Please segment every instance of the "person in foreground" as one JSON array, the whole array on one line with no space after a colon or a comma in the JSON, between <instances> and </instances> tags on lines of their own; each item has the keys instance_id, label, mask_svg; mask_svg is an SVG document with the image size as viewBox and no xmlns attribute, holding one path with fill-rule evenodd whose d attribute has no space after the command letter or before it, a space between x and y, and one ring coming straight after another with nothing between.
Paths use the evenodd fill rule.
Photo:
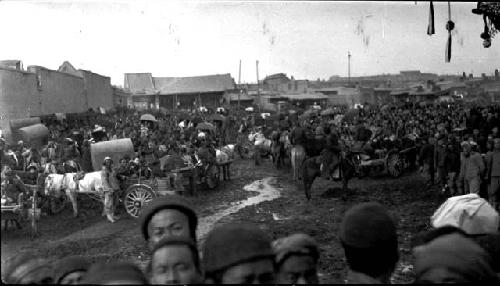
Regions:
<instances>
[{"instance_id":1,"label":"person in foreground","mask_svg":"<svg viewBox=\"0 0 500 286\"><path fill-rule=\"evenodd\" d=\"M202 252L202 264L205 271L205 283L210 284L270 284L275 282L275 271L274 254L271 245L271 240L265 233L256 226L251 224L233 223L217 227L208 234Z\"/></svg>"},{"instance_id":2,"label":"person in foreground","mask_svg":"<svg viewBox=\"0 0 500 286\"><path fill-rule=\"evenodd\" d=\"M151 259L148 268L147 273L149 273L151 284L160 285L194 284L198 284L202 282L202 273L200 267L200 262L197 248L195 242L188 238L182 237L169 237L161 240L157 243L152 251Z\"/></svg>"},{"instance_id":3,"label":"person in foreground","mask_svg":"<svg viewBox=\"0 0 500 286\"><path fill-rule=\"evenodd\" d=\"M319 258L319 251L317 243L313 238L305 234L294 234L289 236L275 240L272 245L275 252L276 257L275 259L278 272L277 277L277 283L284 284L318 284L319 278L318 280L317 266Z\"/></svg>"},{"instance_id":4,"label":"person in foreground","mask_svg":"<svg viewBox=\"0 0 500 286\"><path fill-rule=\"evenodd\" d=\"M343 247L348 266L347 284L386 284L390 283L390 278L399 259L396 225L388 212L382 205L373 202L357 204L346 212L341 224L340 233L340 239Z\"/></svg>"}]
</instances>

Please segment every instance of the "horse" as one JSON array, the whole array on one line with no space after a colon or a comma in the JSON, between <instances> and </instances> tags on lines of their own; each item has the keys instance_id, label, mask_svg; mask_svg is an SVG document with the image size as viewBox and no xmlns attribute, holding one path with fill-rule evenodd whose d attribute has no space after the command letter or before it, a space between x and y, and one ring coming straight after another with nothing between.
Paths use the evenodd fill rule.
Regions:
<instances>
[{"instance_id":1,"label":"horse","mask_svg":"<svg viewBox=\"0 0 500 286\"><path fill-rule=\"evenodd\" d=\"M108 207L111 203L112 197L109 193L105 193L103 184L101 171L86 173L82 179L76 181L75 178L76 173L54 174L50 174L46 177L44 185L45 195L50 195L58 197L64 191L69 200L71 201L73 209L73 216L78 217L77 194L80 193L95 193L100 197L104 197L103 204L104 206L103 213L110 222L115 222L114 218Z\"/></svg>"},{"instance_id":2,"label":"horse","mask_svg":"<svg viewBox=\"0 0 500 286\"><path fill-rule=\"evenodd\" d=\"M300 180L300 169L306 157L305 149L302 145L298 144L291 148L290 156L291 160L292 172L292 176L293 180Z\"/></svg>"},{"instance_id":3,"label":"horse","mask_svg":"<svg viewBox=\"0 0 500 286\"><path fill-rule=\"evenodd\" d=\"M280 169L284 164L284 144L281 139L281 135L275 131L271 136L271 153L273 161L273 163L276 168L276 169Z\"/></svg>"},{"instance_id":4,"label":"horse","mask_svg":"<svg viewBox=\"0 0 500 286\"><path fill-rule=\"evenodd\" d=\"M333 181L342 181L342 185L343 193L342 198L346 200L348 189L348 183L351 178L354 177L355 171L354 165L350 153L342 153L337 163L331 158L325 162L323 162L323 158L320 156L311 157L306 159L302 165L303 182L305 194L308 201L311 199L311 187L316 177L320 177L324 167L326 172ZM338 171L338 176L333 175Z\"/></svg>"},{"instance_id":5,"label":"horse","mask_svg":"<svg viewBox=\"0 0 500 286\"><path fill-rule=\"evenodd\" d=\"M250 133L248 137L248 138L250 142L254 142L254 146L255 150L254 152L255 164L256 166L260 165L260 159L263 157L267 157L272 154L271 153L271 147L272 141L266 138L265 137L262 133L258 132L254 133Z\"/></svg>"}]
</instances>

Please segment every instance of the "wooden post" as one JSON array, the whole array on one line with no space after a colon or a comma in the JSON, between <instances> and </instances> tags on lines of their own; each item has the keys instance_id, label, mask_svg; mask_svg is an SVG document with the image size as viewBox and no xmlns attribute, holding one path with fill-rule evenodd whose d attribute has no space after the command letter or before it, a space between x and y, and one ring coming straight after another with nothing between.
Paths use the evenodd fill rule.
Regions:
<instances>
[{"instance_id":1,"label":"wooden post","mask_svg":"<svg viewBox=\"0 0 500 286\"><path fill-rule=\"evenodd\" d=\"M258 66L259 62L257 59L256 63L256 67L257 81L257 91L259 107L259 113L261 113L261 103L260 90L259 77L259 73Z\"/></svg>"},{"instance_id":2,"label":"wooden post","mask_svg":"<svg viewBox=\"0 0 500 286\"><path fill-rule=\"evenodd\" d=\"M240 98L241 92L240 88L241 80L241 61L240 59L239 65L239 69L238 86L238 110L240 110Z\"/></svg>"}]
</instances>

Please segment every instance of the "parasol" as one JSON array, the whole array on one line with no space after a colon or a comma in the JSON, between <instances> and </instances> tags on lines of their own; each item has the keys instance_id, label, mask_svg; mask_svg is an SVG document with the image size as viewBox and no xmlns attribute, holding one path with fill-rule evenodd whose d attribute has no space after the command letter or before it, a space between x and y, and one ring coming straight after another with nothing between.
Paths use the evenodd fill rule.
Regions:
<instances>
[{"instance_id":1,"label":"parasol","mask_svg":"<svg viewBox=\"0 0 500 286\"><path fill-rule=\"evenodd\" d=\"M252 107L248 107L244 110L248 112L253 112L254 110L254 108Z\"/></svg>"},{"instance_id":2,"label":"parasol","mask_svg":"<svg viewBox=\"0 0 500 286\"><path fill-rule=\"evenodd\" d=\"M140 118L141 121L150 121L155 122L157 121L153 115L149 114L143 114Z\"/></svg>"},{"instance_id":3,"label":"parasol","mask_svg":"<svg viewBox=\"0 0 500 286\"><path fill-rule=\"evenodd\" d=\"M213 114L208 117L208 119L212 121L225 121L226 119L225 117L220 114Z\"/></svg>"},{"instance_id":4,"label":"parasol","mask_svg":"<svg viewBox=\"0 0 500 286\"><path fill-rule=\"evenodd\" d=\"M213 126L211 123L205 122L201 122L203 123L198 124L196 128L198 130L215 130L214 124Z\"/></svg>"}]
</instances>

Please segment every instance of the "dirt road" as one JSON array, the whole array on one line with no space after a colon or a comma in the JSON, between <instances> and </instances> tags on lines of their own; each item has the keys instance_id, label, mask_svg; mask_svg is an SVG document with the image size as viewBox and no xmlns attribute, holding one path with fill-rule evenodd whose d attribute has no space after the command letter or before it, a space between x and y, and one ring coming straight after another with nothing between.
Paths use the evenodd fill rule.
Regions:
<instances>
[{"instance_id":1,"label":"dirt road","mask_svg":"<svg viewBox=\"0 0 500 286\"><path fill-rule=\"evenodd\" d=\"M251 160L239 160L232 165L232 181L224 183L218 190L200 193L198 197L189 198L200 217L198 235L201 244L205 236L215 224L233 221L250 221L258 224L275 238L298 232L310 234L317 239L321 247L320 269L322 282L342 283L345 276L346 266L338 237L338 227L345 211L354 204L365 201L377 201L389 207L399 223L399 236L401 259L393 281L402 283L411 282L412 276L409 243L411 236L417 232L428 228L429 218L442 200L438 198L435 190L425 191L421 189L422 180L417 174L404 176L398 179L384 177L373 179L354 180L350 185L351 190L347 202L342 201L339 196L339 184L319 179L314 183L312 190L313 197L310 202L305 201L302 189L291 180L288 170L275 170L268 161L256 169ZM1 239L2 261L21 250L30 249L39 255L54 258L77 254L86 256L94 260L133 260L143 265L149 258L146 245L141 236L137 222L124 216L117 222L111 225L100 216L100 209L93 210L86 217L72 218L70 208L56 216L43 217L40 223L42 236L32 241L28 238L27 231L10 230L6 232L2 231Z\"/></svg>"}]
</instances>

